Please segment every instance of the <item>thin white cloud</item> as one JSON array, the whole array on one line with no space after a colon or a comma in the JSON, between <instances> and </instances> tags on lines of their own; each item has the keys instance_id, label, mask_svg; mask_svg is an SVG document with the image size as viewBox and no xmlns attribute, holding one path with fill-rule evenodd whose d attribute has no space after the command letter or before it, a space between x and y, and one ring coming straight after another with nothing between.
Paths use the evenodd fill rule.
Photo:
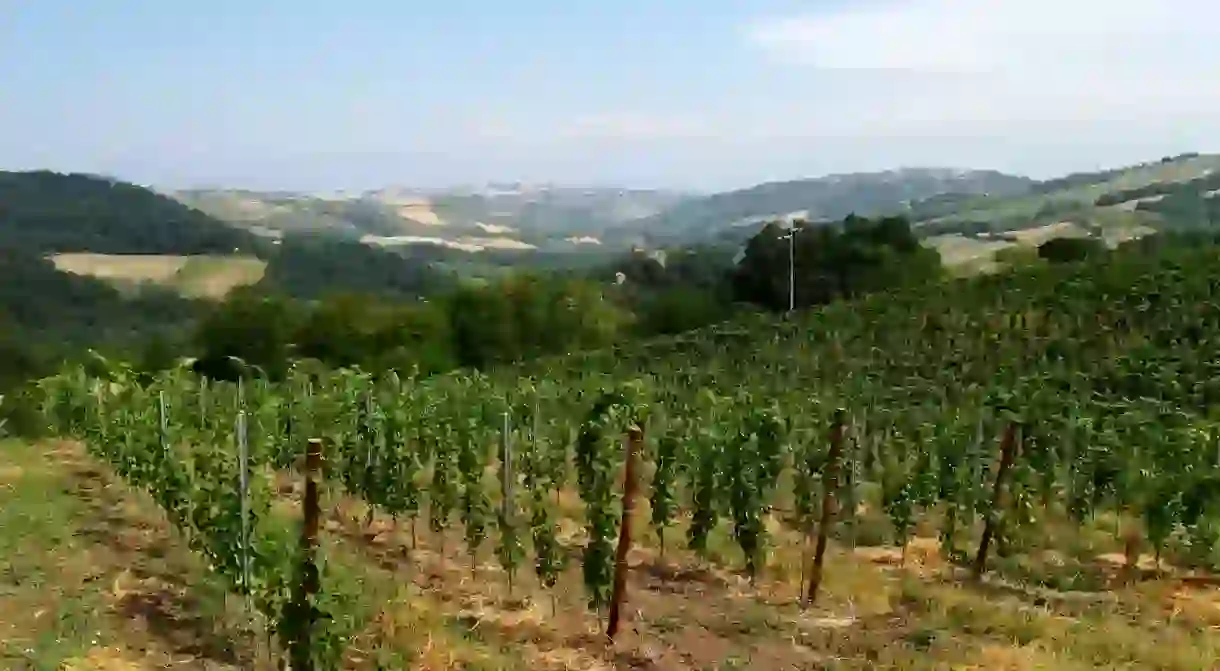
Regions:
<instances>
[{"instance_id":1,"label":"thin white cloud","mask_svg":"<svg viewBox=\"0 0 1220 671\"><path fill-rule=\"evenodd\" d=\"M1193 123L1220 113L1220 2L1212 0L886 0L882 3L857 4L837 12L766 18L748 25L745 36L776 62L811 68L811 73L854 73L870 82L843 93L834 103L855 113L821 112L820 123L838 128L867 128L876 134L958 131L1051 124L1063 127L1088 122L1124 122L1130 131L1176 119Z\"/></svg>"},{"instance_id":2,"label":"thin white cloud","mask_svg":"<svg viewBox=\"0 0 1220 671\"><path fill-rule=\"evenodd\" d=\"M564 139L635 140L694 138L707 135L711 129L706 120L700 118L664 115L655 115L631 111L617 111L593 114L576 118L556 129L556 135Z\"/></svg>"},{"instance_id":3,"label":"thin white cloud","mask_svg":"<svg viewBox=\"0 0 1220 671\"><path fill-rule=\"evenodd\" d=\"M889 0L884 4L855 4L838 12L767 18L748 26L750 39L782 59L833 69L881 69L918 72L1024 74L1046 67L1076 71L1130 67L1146 71L1168 65L1216 68L1217 61L1200 62L1220 54L1220 3L1211 0Z\"/></svg>"},{"instance_id":4,"label":"thin white cloud","mask_svg":"<svg viewBox=\"0 0 1220 671\"><path fill-rule=\"evenodd\" d=\"M555 114L519 114L511 120L482 120L470 129L473 136L510 145L610 147L626 144L680 143L722 146L745 155L771 143L829 138L907 138L936 136L968 143L1011 135L1042 140L1059 137L1069 141L1080 135L1162 133L1174 123L1217 129L1220 123L1220 0L857 0L840 10L762 18L746 26L745 38L770 58L758 68L775 68L777 64L808 68L808 74L790 79L795 88L766 83L739 82L699 109L595 109Z\"/></svg>"}]
</instances>

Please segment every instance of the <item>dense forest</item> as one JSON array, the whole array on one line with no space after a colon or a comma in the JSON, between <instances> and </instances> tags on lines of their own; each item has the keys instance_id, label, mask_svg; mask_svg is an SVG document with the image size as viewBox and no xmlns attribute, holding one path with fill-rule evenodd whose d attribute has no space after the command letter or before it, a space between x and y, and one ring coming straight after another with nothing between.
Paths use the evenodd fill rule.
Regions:
<instances>
[{"instance_id":1,"label":"dense forest","mask_svg":"<svg viewBox=\"0 0 1220 671\"><path fill-rule=\"evenodd\" d=\"M83 356L87 348L102 348L132 360L140 360L159 343L178 343L188 335L191 322L207 309L207 305L184 299L175 294L150 291L135 297L126 297L105 282L60 272L49 261L21 250L7 248L0 250L0 340L0 397L26 382L51 373L66 360ZM172 361L172 354L162 360Z\"/></svg>"},{"instance_id":2,"label":"dense forest","mask_svg":"<svg viewBox=\"0 0 1220 671\"><path fill-rule=\"evenodd\" d=\"M89 252L119 254L205 254L260 253L269 245L252 234L226 225L175 201L138 186L95 176L45 172L0 172L0 247L45 253L60 252Z\"/></svg>"},{"instance_id":3,"label":"dense forest","mask_svg":"<svg viewBox=\"0 0 1220 671\"><path fill-rule=\"evenodd\" d=\"M138 348L151 337L163 337L182 332L189 322L208 308L206 304L185 299L174 293L149 290L134 296L124 296L118 290L103 282L58 271L50 261L13 249L0 249L0 339L48 354L104 345L123 350Z\"/></svg>"},{"instance_id":4,"label":"dense forest","mask_svg":"<svg viewBox=\"0 0 1220 671\"><path fill-rule=\"evenodd\" d=\"M435 293L454 284L452 274L436 268L433 264L444 252L428 246L396 252L386 250L351 240L315 235L288 235L268 258L268 267L258 287L265 292L305 299L316 299L331 293L360 293L401 298L416 298Z\"/></svg>"}]
</instances>

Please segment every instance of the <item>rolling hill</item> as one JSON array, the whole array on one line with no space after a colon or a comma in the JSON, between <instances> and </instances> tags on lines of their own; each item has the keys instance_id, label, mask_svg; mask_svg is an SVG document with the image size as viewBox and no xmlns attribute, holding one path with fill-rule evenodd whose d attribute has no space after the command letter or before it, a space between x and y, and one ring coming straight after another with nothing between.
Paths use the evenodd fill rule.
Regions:
<instances>
[{"instance_id":1,"label":"rolling hill","mask_svg":"<svg viewBox=\"0 0 1220 671\"><path fill-rule=\"evenodd\" d=\"M762 222L776 219L837 220L854 213L864 216L898 213L908 209L910 203L947 193L1011 195L1025 193L1035 183L1031 179L988 170L957 170L930 168L913 168L873 173L858 173L762 184L752 187L684 201L658 214L628 222L614 231L615 237L637 245L680 244L726 236L732 238L748 237Z\"/></svg>"},{"instance_id":2,"label":"rolling hill","mask_svg":"<svg viewBox=\"0 0 1220 671\"><path fill-rule=\"evenodd\" d=\"M607 244L653 247L675 247L713 243L740 245L769 220L838 220L850 213L872 216L891 214L908 216L926 244L940 250L947 265L993 270L997 253L1012 247L1033 247L1053 237L1074 236L1097 237L1112 245L1156 230L1220 225L1220 156L1191 153L1103 171L1077 173L1042 181L990 171L915 169L844 175L766 184L684 201L657 215L630 222L605 234Z\"/></svg>"},{"instance_id":3,"label":"rolling hill","mask_svg":"<svg viewBox=\"0 0 1220 671\"><path fill-rule=\"evenodd\" d=\"M1086 225L1171 225L1175 223L1162 216L1130 214L1138 210L1149 211L1132 201L1172 190L1168 185L1188 184L1211 177L1220 167L1220 155L1185 154L1117 169L1090 173L1080 173L1034 184L1024 193L963 196L951 203L935 199L914 203L909 209L909 215L927 234L1013 231L1067 220Z\"/></svg>"},{"instance_id":4,"label":"rolling hill","mask_svg":"<svg viewBox=\"0 0 1220 671\"><path fill-rule=\"evenodd\" d=\"M997 255L1010 248L1033 247L1053 237L1095 237L1111 246L1158 230L1211 228L1220 225L1220 155L1185 154L1121 168L1072 175L1036 183L1025 193L1007 196L987 196L948 194L912 204L908 212L925 243L939 249L946 264L963 269L991 270L997 267Z\"/></svg>"},{"instance_id":5,"label":"rolling hill","mask_svg":"<svg viewBox=\"0 0 1220 671\"><path fill-rule=\"evenodd\" d=\"M600 246L603 232L622 223L657 214L689 197L683 193L657 190L563 187L546 185L494 184L483 187L439 190L421 190L397 187L351 194L335 193L328 194L211 189L182 190L166 193L182 202L234 225L271 238L295 232L327 233L382 246L430 245L469 252L498 251L522 251L569 252Z\"/></svg>"},{"instance_id":6,"label":"rolling hill","mask_svg":"<svg viewBox=\"0 0 1220 671\"><path fill-rule=\"evenodd\" d=\"M602 258L633 248L681 247L696 244L740 244L769 220L838 220L851 213L867 216L902 214L910 217L930 244L955 250L947 259L974 258L985 248L999 249L1040 237L1041 233L1019 239L1003 237L1020 230L1065 231L1064 221L1109 240L1124 239L1172 224L1154 205L1157 185L1189 183L1220 165L1219 156L1187 154L1134 165L1041 181L991 170L911 168L872 173L857 173L761 184L749 188L701 196L667 191L494 184L483 187L434 190L391 188L352 194L315 194L229 190L175 191L172 196L216 217L264 236L278 237L296 232L325 233L399 251L427 248L448 252L440 262L463 274L490 274L503 267L589 263L574 257ZM1146 201L1106 203L1104 198L1131 191ZM979 236L1000 235L998 239L980 240Z\"/></svg>"},{"instance_id":7,"label":"rolling hill","mask_svg":"<svg viewBox=\"0 0 1220 671\"><path fill-rule=\"evenodd\" d=\"M0 246L38 253L88 252L114 254L255 254L268 247L266 242L246 231L225 224L203 213L141 187L105 177L37 171L33 172L0 172Z\"/></svg>"},{"instance_id":8,"label":"rolling hill","mask_svg":"<svg viewBox=\"0 0 1220 671\"><path fill-rule=\"evenodd\" d=\"M441 281L450 272L435 266L446 258L442 250L398 251L327 236L294 233L273 239L217 219L197 209L145 188L103 176L41 172L0 172L0 248L23 260L23 276L57 272L75 277L82 292L90 281L99 281L128 296L167 289L186 298L221 298L237 286L260 285L295 297L312 298L326 292L352 291L414 296Z\"/></svg>"},{"instance_id":9,"label":"rolling hill","mask_svg":"<svg viewBox=\"0 0 1220 671\"><path fill-rule=\"evenodd\" d=\"M59 322L66 325L56 337L99 337L133 333L134 324L155 322L154 314L161 313L166 324L195 310L186 299L216 297L239 285L258 283L273 247L269 242L139 186L106 177L38 171L32 172L0 172L0 248L5 251L3 283L18 289L0 297L0 319L16 332L42 333Z\"/></svg>"},{"instance_id":10,"label":"rolling hill","mask_svg":"<svg viewBox=\"0 0 1220 671\"><path fill-rule=\"evenodd\" d=\"M603 262L627 250L743 242L768 219L838 220L852 212L864 215L905 214L928 245L938 248L947 264L983 268L995 267L995 254L1014 246L1033 246L1053 236L1097 236L1113 244L1157 229L1206 226L1220 219L1220 156L1188 154L1135 165L1041 181L994 171L915 168L778 182L704 196L668 191L497 184L438 190L391 188L348 195L203 189L159 193L110 178L42 172L0 173L0 245L50 258L59 270L104 280L128 293L148 285L167 287L187 297L219 297L238 286L257 284L308 299L334 290L416 295L460 276L493 276L515 267L575 268Z\"/></svg>"}]
</instances>

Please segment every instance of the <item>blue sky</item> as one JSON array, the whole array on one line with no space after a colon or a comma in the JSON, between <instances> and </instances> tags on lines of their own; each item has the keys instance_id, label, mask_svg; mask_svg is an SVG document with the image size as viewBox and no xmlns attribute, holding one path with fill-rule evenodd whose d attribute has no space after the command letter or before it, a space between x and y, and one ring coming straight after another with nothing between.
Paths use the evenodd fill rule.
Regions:
<instances>
[{"instance_id":1,"label":"blue sky","mask_svg":"<svg viewBox=\"0 0 1220 671\"><path fill-rule=\"evenodd\" d=\"M1046 176L1194 150L1220 150L1220 6L1212 0L669 0L561 1L273 0L0 0L0 168L103 172L142 183L170 186L213 185L308 189L369 188L392 184L430 186L500 180L720 189L777 179L912 165L991 167Z\"/></svg>"}]
</instances>

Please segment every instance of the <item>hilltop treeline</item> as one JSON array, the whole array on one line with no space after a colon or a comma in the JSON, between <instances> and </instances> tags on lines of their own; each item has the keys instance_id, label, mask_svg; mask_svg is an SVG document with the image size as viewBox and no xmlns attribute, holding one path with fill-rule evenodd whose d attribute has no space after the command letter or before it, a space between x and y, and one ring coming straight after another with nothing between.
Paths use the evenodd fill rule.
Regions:
<instances>
[{"instance_id":1,"label":"hilltop treeline","mask_svg":"<svg viewBox=\"0 0 1220 671\"><path fill-rule=\"evenodd\" d=\"M1220 174L1212 173L1189 181L1157 183L1104 195L1095 201L1098 206L1115 205L1135 200L1139 201L1135 206L1136 210L1159 215L1167 227L1180 229L1199 228L1210 228L1220 225Z\"/></svg>"},{"instance_id":2,"label":"hilltop treeline","mask_svg":"<svg viewBox=\"0 0 1220 671\"><path fill-rule=\"evenodd\" d=\"M941 267L938 253L922 246L913 233L909 221L902 217L864 218L850 215L842 223L830 226L799 223L787 231L771 223L749 241L741 261L732 274L733 291L736 298L774 310L784 310L791 301L796 308L810 307L875 291L933 280L939 277ZM793 270L791 288L788 273L790 263Z\"/></svg>"},{"instance_id":3,"label":"hilltop treeline","mask_svg":"<svg viewBox=\"0 0 1220 671\"><path fill-rule=\"evenodd\" d=\"M1031 189L1031 193L1046 194L1065 189L1103 183L1118 177L1134 168L1144 168L1190 160L1201 156L1196 152L1188 152L1172 156L1167 156L1155 161L1146 162L1124 167L1091 172L1084 172L1074 173L1061 177L1036 182Z\"/></svg>"},{"instance_id":4,"label":"hilltop treeline","mask_svg":"<svg viewBox=\"0 0 1220 671\"><path fill-rule=\"evenodd\" d=\"M254 253L268 246L252 234L226 225L200 212L142 187L97 176L40 172L0 172L0 247L40 253L69 252L89 252L115 254L213 254Z\"/></svg>"},{"instance_id":5,"label":"hilltop treeline","mask_svg":"<svg viewBox=\"0 0 1220 671\"><path fill-rule=\"evenodd\" d=\"M312 235L290 235L268 257L268 264L264 275L257 288L262 292L304 299L317 299L336 292L363 294L400 299L411 299L433 294L452 288L456 283L452 274L437 270L431 263L437 258L438 250L428 247L392 252L352 240Z\"/></svg>"},{"instance_id":6,"label":"hilltop treeline","mask_svg":"<svg viewBox=\"0 0 1220 671\"><path fill-rule=\"evenodd\" d=\"M259 257L268 263L260 289L299 298L313 299L335 291L413 298L452 286L450 274L436 269L433 262L444 259L446 251L429 248L390 251L331 236L293 235L281 240L270 240L222 222L184 204L143 187L98 176L40 171L36 172L0 172L0 248L35 259L59 253L82 252L118 255L238 255Z\"/></svg>"},{"instance_id":7,"label":"hilltop treeline","mask_svg":"<svg viewBox=\"0 0 1220 671\"><path fill-rule=\"evenodd\" d=\"M280 375L294 358L316 359L332 366L358 366L367 370L416 370L426 374L456 367L483 367L542 356L605 347L622 341L677 333L725 320L745 310L787 310L789 291L787 231L773 224L758 232L734 263L734 254L723 248L701 248L661 254L635 253L586 275L518 274L484 285L465 284L420 301L395 301L364 294L343 294L310 304L241 290L204 318L192 346L202 355L201 372L215 376L233 375L232 359L239 359L273 376ZM902 285L931 281L939 276L939 255L919 245L906 219L850 217L836 225L797 224L793 249L796 307L807 307Z\"/></svg>"}]
</instances>

